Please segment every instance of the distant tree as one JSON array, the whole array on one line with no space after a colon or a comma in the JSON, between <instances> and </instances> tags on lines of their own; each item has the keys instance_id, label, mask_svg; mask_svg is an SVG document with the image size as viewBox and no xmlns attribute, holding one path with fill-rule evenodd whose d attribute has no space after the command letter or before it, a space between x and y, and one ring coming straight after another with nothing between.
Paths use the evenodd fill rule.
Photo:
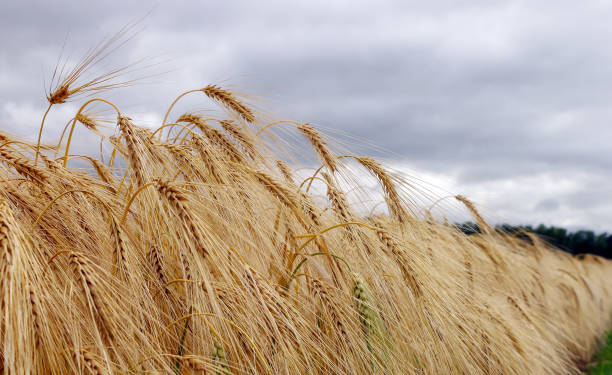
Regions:
<instances>
[{"instance_id":1,"label":"distant tree","mask_svg":"<svg viewBox=\"0 0 612 375\"><path fill-rule=\"evenodd\" d=\"M588 253L598 255L612 260L612 234L604 233L596 234L590 230L581 230L574 232L570 232L564 228L541 224L534 228L530 225L524 226L517 226L506 224L501 224L495 227L497 231L519 236L527 240L526 236L520 234L526 232L534 233L555 247L573 254ZM456 228L468 235L482 233L477 224L472 222L465 222L460 224L455 224Z\"/></svg>"}]
</instances>

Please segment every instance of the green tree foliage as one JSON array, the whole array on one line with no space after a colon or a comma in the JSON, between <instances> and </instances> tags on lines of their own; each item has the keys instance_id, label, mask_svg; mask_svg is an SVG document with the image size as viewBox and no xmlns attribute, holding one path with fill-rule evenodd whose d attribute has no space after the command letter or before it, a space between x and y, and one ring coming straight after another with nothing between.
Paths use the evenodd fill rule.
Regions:
<instances>
[{"instance_id":1,"label":"green tree foliage","mask_svg":"<svg viewBox=\"0 0 612 375\"><path fill-rule=\"evenodd\" d=\"M612 332L610 332L607 337L606 341L595 358L597 361L595 365L589 366L588 370L588 374L593 375L612 375Z\"/></svg>"},{"instance_id":2,"label":"green tree foliage","mask_svg":"<svg viewBox=\"0 0 612 375\"><path fill-rule=\"evenodd\" d=\"M530 225L524 226L515 226L506 224L496 226L496 231L514 234L518 236L523 236L527 239L522 233L527 232L538 234L543 239L547 241L552 245L573 254L589 253L612 259L612 234L604 233L597 234L591 230L580 230L571 232L564 228L553 226L548 226L541 224L536 227ZM456 224L457 228L469 235L481 232L477 224L470 222L464 222L466 223Z\"/></svg>"}]
</instances>

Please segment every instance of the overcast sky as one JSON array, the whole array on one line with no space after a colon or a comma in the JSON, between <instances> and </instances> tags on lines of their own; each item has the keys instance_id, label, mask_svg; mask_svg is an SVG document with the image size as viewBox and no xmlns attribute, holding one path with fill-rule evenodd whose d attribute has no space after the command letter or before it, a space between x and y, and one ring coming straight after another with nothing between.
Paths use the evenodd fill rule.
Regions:
<instances>
[{"instance_id":1,"label":"overcast sky","mask_svg":"<svg viewBox=\"0 0 612 375\"><path fill-rule=\"evenodd\" d=\"M164 63L154 68L169 72L139 85L110 94L123 111L145 123L159 122L164 110L178 93L213 82L261 97L260 105L284 117L299 120L367 140L382 147L376 154L391 165L449 190L473 198L492 221L531 224L542 223L612 232L612 3L608 1L381 1L309 1L176 1L168 2L126 1L116 3L80 1L4 1L0 2L0 128L34 140L45 105L44 79L48 80L66 39L66 50L76 57L130 21L152 12L140 25L145 28L109 61L124 63L151 56ZM54 107L45 136L55 141L64 122L76 113L77 102ZM185 105L197 105L198 101L190 98Z\"/></svg>"}]
</instances>

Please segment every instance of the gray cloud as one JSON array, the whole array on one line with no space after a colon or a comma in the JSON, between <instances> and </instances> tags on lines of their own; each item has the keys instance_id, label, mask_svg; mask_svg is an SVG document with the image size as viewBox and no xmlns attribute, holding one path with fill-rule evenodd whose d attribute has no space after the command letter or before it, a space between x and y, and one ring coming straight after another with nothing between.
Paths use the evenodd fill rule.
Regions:
<instances>
[{"instance_id":1,"label":"gray cloud","mask_svg":"<svg viewBox=\"0 0 612 375\"><path fill-rule=\"evenodd\" d=\"M179 91L218 82L263 97L262 106L283 116L309 122L365 140L349 147L365 153L374 153L396 164L449 177L454 188L482 203L502 220L588 226L612 231L612 156L611 145L612 51L606 48L612 36L612 7L604 2L576 3L572 1L440 1L335 2L213 2L198 4L188 1L157 4L143 23L146 27L108 63L120 64L150 55L171 59L162 67L175 70L154 80L156 84L127 88L110 94L122 107L144 118L157 117ZM147 2L127 2L112 5L70 1L50 2L2 2L0 32L3 50L0 56L0 125L29 138L37 132L37 117L44 109L43 75L48 77L69 29L68 50L80 52L149 10ZM512 185L527 181L536 185L515 188L523 195L529 193L529 204L521 208L508 203ZM56 132L70 112L68 108L51 119L49 134ZM550 175L566 178L571 187L559 191ZM198 108L199 98L188 98L181 108ZM490 194L490 189L509 195Z\"/></svg>"},{"instance_id":2,"label":"gray cloud","mask_svg":"<svg viewBox=\"0 0 612 375\"><path fill-rule=\"evenodd\" d=\"M554 199L544 199L540 201L539 201L535 207L535 210L542 211L554 211L558 210L560 205L558 201Z\"/></svg>"}]
</instances>

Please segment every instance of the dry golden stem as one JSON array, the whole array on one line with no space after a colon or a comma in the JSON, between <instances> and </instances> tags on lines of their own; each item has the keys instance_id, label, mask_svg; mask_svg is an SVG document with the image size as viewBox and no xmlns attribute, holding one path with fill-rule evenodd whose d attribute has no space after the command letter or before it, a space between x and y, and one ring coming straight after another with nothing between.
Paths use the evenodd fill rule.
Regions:
<instances>
[{"instance_id":1,"label":"dry golden stem","mask_svg":"<svg viewBox=\"0 0 612 375\"><path fill-rule=\"evenodd\" d=\"M73 133L77 120L81 114L81 112L91 103L97 101L105 103L111 106L116 111L119 118L121 117L120 110L111 102L103 99L97 98L89 100L82 105L79 109L72 122L66 146L63 165L65 168L68 158L68 154L72 138ZM42 132L42 125L41 130Z\"/></svg>"},{"instance_id":2,"label":"dry golden stem","mask_svg":"<svg viewBox=\"0 0 612 375\"><path fill-rule=\"evenodd\" d=\"M51 108L54 103L53 101L49 100L49 104L45 112L44 113L41 123L38 135L36 150L35 165L38 161L38 158L40 147L42 133L45 120Z\"/></svg>"},{"instance_id":3,"label":"dry golden stem","mask_svg":"<svg viewBox=\"0 0 612 375\"><path fill-rule=\"evenodd\" d=\"M202 91L200 90L202 89L193 89L195 90L191 90L184 92L177 97L172 103L166 112L163 119L162 124L163 125L165 125L167 121L167 118L170 112L177 102L183 97L191 93L198 92Z\"/></svg>"}]
</instances>

